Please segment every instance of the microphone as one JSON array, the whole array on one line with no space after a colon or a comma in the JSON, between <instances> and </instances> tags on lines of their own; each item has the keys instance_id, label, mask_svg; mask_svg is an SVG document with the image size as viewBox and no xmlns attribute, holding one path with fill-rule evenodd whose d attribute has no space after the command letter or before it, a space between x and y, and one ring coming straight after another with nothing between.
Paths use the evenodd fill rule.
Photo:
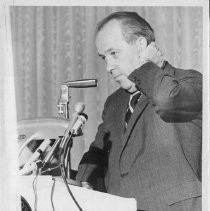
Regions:
<instances>
[{"instance_id":1,"label":"microphone","mask_svg":"<svg viewBox=\"0 0 210 211\"><path fill-rule=\"evenodd\" d=\"M73 113L71 121L68 127L65 132L65 135L69 135L68 134L71 129L75 124L77 121L79 115L84 111L85 107L84 103L80 102L76 103L74 110L76 111ZM43 166L45 166L47 162L48 163L51 160L57 148L61 142L61 141L63 137L59 137L55 142L52 147L48 154L46 156L43 162Z\"/></svg>"},{"instance_id":2,"label":"microphone","mask_svg":"<svg viewBox=\"0 0 210 211\"><path fill-rule=\"evenodd\" d=\"M63 137L62 136L57 140L56 140L51 149L44 159L43 162L43 168L49 161L50 163L50 161L52 158L55 152L55 151L59 145Z\"/></svg>"},{"instance_id":3,"label":"microphone","mask_svg":"<svg viewBox=\"0 0 210 211\"><path fill-rule=\"evenodd\" d=\"M37 165L34 162L38 160L40 156L49 146L51 142L51 140L49 139L45 139L47 140L44 140L41 144L36 150L33 154L29 159L28 161L20 171L21 176L22 175L30 172L31 171L36 169L34 165ZM31 169L33 170L30 170Z\"/></svg>"},{"instance_id":4,"label":"microphone","mask_svg":"<svg viewBox=\"0 0 210 211\"><path fill-rule=\"evenodd\" d=\"M84 103L83 102L79 102L75 104L74 111L75 111L72 116L70 124L68 128L71 129L77 120L78 116L79 115L84 111L85 107Z\"/></svg>"},{"instance_id":5,"label":"microphone","mask_svg":"<svg viewBox=\"0 0 210 211\"><path fill-rule=\"evenodd\" d=\"M71 134L76 135L77 135L78 131L82 126L84 124L85 124L88 119L88 118L87 114L83 113L81 114L80 114L77 120L73 126L70 131Z\"/></svg>"},{"instance_id":6,"label":"microphone","mask_svg":"<svg viewBox=\"0 0 210 211\"><path fill-rule=\"evenodd\" d=\"M36 150L33 154L29 159L27 163L24 165L24 167L39 159L40 155L46 150L49 145L50 145L51 141L50 139L45 139L41 144Z\"/></svg>"},{"instance_id":7,"label":"microphone","mask_svg":"<svg viewBox=\"0 0 210 211\"><path fill-rule=\"evenodd\" d=\"M80 114L78 118L77 119L77 120L70 130L67 131L67 135L66 132L63 138L59 147L59 154L61 154L66 144L73 135L77 135L78 130L82 127L83 124L87 121L88 117L86 114L82 113L83 114Z\"/></svg>"},{"instance_id":8,"label":"microphone","mask_svg":"<svg viewBox=\"0 0 210 211\"><path fill-rule=\"evenodd\" d=\"M38 162L33 162L28 165L20 170L19 171L19 176L26 175L31 172L35 170L37 170L39 165L42 166L42 164L41 160L36 161Z\"/></svg>"},{"instance_id":9,"label":"microphone","mask_svg":"<svg viewBox=\"0 0 210 211\"><path fill-rule=\"evenodd\" d=\"M62 85L65 85L69 87L76 88L83 88L96 87L97 85L97 79L82 79L84 80L80 80L70 81L62 83Z\"/></svg>"}]
</instances>

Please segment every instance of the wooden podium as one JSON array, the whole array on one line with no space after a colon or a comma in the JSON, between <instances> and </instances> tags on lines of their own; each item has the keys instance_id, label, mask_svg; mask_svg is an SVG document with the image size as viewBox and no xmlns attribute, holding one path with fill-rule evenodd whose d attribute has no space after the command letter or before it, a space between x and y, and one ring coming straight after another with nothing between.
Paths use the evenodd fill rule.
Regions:
<instances>
[{"instance_id":1,"label":"wooden podium","mask_svg":"<svg viewBox=\"0 0 210 211\"><path fill-rule=\"evenodd\" d=\"M51 176L38 176L36 180L34 175L32 176L19 176L19 194L24 198L31 208L34 211L35 193L33 187L33 183L36 188L37 211L53 211L53 205L55 211L79 211L78 207L77 207L69 194L65 185L61 179L55 179ZM83 211L136 211L137 209L136 200L131 198L124 198L88 189L73 185L69 185L70 188L73 194Z\"/></svg>"}]
</instances>

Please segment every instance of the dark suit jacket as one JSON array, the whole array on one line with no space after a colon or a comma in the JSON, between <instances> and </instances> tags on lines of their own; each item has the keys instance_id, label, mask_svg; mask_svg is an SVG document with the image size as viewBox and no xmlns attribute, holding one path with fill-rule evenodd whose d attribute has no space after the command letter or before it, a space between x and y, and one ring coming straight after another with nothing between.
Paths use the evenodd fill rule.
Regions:
<instances>
[{"instance_id":1,"label":"dark suit jacket","mask_svg":"<svg viewBox=\"0 0 210 211\"><path fill-rule=\"evenodd\" d=\"M93 184L98 177L104 176L106 188L108 193L114 194L125 197L133 197L137 199L138 209L145 210L166 210L165 205L171 205L180 201L191 198L201 196L201 154L202 130L201 126L202 120L202 78L199 72L192 70L188 70L176 69L167 63L163 69L160 68L152 62L148 62L132 73L129 77L143 94L134 111L125 131L125 115L129 99L129 94L124 90L120 88L108 98L105 104L103 114L103 123L99 126L95 141L91 145L89 150L83 157L80 163L78 171L77 180L82 181L87 181Z\"/></svg>"}]
</instances>

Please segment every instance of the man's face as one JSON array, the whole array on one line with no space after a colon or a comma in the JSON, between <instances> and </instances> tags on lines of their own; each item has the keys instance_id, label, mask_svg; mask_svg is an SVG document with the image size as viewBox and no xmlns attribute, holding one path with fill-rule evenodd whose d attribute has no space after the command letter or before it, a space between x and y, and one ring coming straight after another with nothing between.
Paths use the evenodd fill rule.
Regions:
<instances>
[{"instance_id":1,"label":"man's face","mask_svg":"<svg viewBox=\"0 0 210 211\"><path fill-rule=\"evenodd\" d=\"M105 60L106 64L107 70L111 75L115 81L119 83L121 87L131 92L136 91L132 89L136 86L127 78L129 74L139 67L139 49L136 41L131 44L129 44L124 40L120 26L120 25L116 20L112 20L105 25L97 35L96 40L96 46L100 57Z\"/></svg>"}]
</instances>

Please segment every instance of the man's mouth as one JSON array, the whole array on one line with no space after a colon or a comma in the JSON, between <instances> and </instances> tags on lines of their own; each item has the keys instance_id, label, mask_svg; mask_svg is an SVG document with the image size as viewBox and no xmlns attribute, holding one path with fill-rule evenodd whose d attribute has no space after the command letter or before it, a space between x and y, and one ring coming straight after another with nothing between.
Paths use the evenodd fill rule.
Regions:
<instances>
[{"instance_id":1,"label":"man's mouth","mask_svg":"<svg viewBox=\"0 0 210 211\"><path fill-rule=\"evenodd\" d=\"M121 75L116 75L118 76L113 76L113 77L117 82L119 80Z\"/></svg>"}]
</instances>

